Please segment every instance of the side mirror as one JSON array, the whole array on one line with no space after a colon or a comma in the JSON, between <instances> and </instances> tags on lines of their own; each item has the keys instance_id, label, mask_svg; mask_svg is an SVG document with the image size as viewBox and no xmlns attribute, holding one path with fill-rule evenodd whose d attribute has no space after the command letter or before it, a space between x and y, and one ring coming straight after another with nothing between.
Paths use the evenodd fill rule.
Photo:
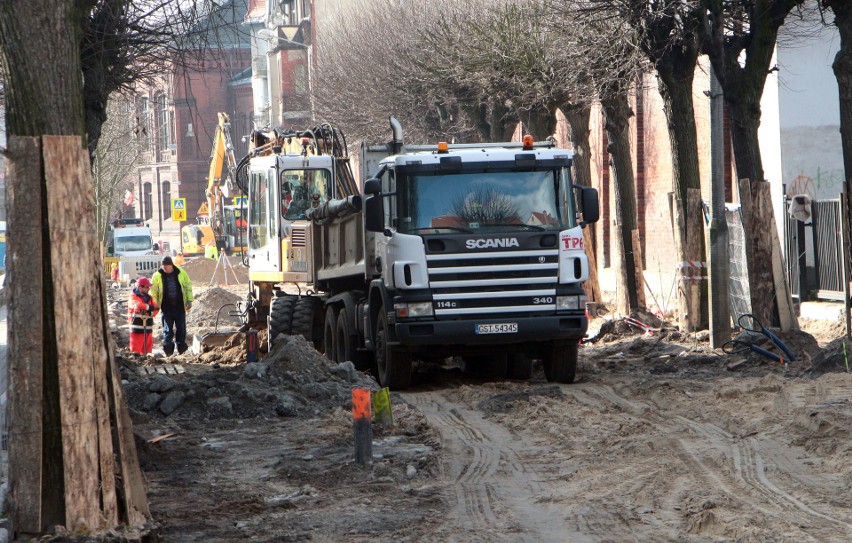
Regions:
<instances>
[{"instance_id":1,"label":"side mirror","mask_svg":"<svg viewBox=\"0 0 852 543\"><path fill-rule=\"evenodd\" d=\"M593 224L599 220L599 203L598 192L596 189L588 187L583 187L581 193L581 208L583 220L579 226L583 227L589 224Z\"/></svg>"},{"instance_id":2,"label":"side mirror","mask_svg":"<svg viewBox=\"0 0 852 543\"><path fill-rule=\"evenodd\" d=\"M152 247L153 250L155 251L159 251L160 248L159 245L160 244L154 243Z\"/></svg>"},{"instance_id":3,"label":"side mirror","mask_svg":"<svg viewBox=\"0 0 852 543\"><path fill-rule=\"evenodd\" d=\"M377 178L371 178L366 180L364 186L364 193L366 194L375 195L380 194L382 189L381 184L381 180Z\"/></svg>"},{"instance_id":4,"label":"side mirror","mask_svg":"<svg viewBox=\"0 0 852 543\"><path fill-rule=\"evenodd\" d=\"M384 221L384 217L383 198L379 195L374 194L365 200L364 205L365 229L370 232L383 232L385 228Z\"/></svg>"}]
</instances>

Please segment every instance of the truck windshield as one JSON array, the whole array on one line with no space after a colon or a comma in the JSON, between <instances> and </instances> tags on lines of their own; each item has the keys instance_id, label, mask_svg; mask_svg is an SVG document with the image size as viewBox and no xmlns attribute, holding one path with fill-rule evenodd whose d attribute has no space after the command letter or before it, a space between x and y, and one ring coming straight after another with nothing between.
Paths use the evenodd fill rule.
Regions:
<instances>
[{"instance_id":1,"label":"truck windshield","mask_svg":"<svg viewBox=\"0 0 852 543\"><path fill-rule=\"evenodd\" d=\"M144 251L151 251L152 249L153 242L151 237L139 235L141 236L128 236L124 237L118 236L114 237L114 251L117 252Z\"/></svg>"},{"instance_id":2,"label":"truck windshield","mask_svg":"<svg viewBox=\"0 0 852 543\"><path fill-rule=\"evenodd\" d=\"M565 168L560 170L487 172L464 172L452 174L421 174L402 176L397 188L400 198L398 229L403 233L492 232L519 230L561 230L575 226L570 170Z\"/></svg>"},{"instance_id":3,"label":"truck windshield","mask_svg":"<svg viewBox=\"0 0 852 543\"><path fill-rule=\"evenodd\" d=\"M318 195L320 204L326 202L329 197L331 186L331 171L322 169L313 169L309 170L284 170L280 175L281 198L281 210L283 218L290 220L304 220L306 211L311 204L311 195Z\"/></svg>"}]
</instances>

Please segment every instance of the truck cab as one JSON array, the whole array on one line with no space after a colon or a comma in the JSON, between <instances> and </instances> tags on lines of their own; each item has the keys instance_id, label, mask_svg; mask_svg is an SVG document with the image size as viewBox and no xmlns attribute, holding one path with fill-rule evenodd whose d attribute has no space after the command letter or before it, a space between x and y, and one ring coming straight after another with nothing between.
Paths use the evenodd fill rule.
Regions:
<instances>
[{"instance_id":1,"label":"truck cab","mask_svg":"<svg viewBox=\"0 0 852 543\"><path fill-rule=\"evenodd\" d=\"M152 233L149 227L135 223L131 225L119 224L110 229L108 234L107 249L107 255L121 258L151 255L155 252Z\"/></svg>"},{"instance_id":2,"label":"truck cab","mask_svg":"<svg viewBox=\"0 0 852 543\"><path fill-rule=\"evenodd\" d=\"M461 355L473 364L526 365L529 358L541 358L549 380L572 382L576 369L577 347L588 326L582 283L588 279L589 265L584 251L582 226L598 219L597 191L572 185L572 152L528 141L523 144L447 145L415 150L408 149L379 161L377 175L365 184L365 228L375 236L371 261L375 263L375 279L385 291L380 315L382 337L375 337L376 358L393 374L396 358L401 372L410 356L431 357ZM580 222L576 201L581 204L585 222Z\"/></svg>"}]
</instances>

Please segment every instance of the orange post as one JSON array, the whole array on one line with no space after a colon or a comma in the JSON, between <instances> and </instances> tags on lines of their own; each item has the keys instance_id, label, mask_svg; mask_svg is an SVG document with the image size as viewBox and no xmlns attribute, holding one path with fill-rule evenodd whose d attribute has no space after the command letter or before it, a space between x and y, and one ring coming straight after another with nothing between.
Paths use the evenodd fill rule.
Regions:
<instances>
[{"instance_id":1,"label":"orange post","mask_svg":"<svg viewBox=\"0 0 852 543\"><path fill-rule=\"evenodd\" d=\"M352 403L353 423L355 443L355 462L361 465L369 464L372 459L372 436L373 438L372 426L371 392L367 389L352 389Z\"/></svg>"}]
</instances>

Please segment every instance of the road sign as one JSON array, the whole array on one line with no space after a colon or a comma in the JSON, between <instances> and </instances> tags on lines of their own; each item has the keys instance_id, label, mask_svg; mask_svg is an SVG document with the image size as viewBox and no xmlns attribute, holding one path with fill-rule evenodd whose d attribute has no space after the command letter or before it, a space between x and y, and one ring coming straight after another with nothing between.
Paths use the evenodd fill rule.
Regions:
<instances>
[{"instance_id":1,"label":"road sign","mask_svg":"<svg viewBox=\"0 0 852 543\"><path fill-rule=\"evenodd\" d=\"M172 216L172 220L178 222L185 221L187 220L186 211L186 198L174 198L171 200Z\"/></svg>"}]
</instances>

